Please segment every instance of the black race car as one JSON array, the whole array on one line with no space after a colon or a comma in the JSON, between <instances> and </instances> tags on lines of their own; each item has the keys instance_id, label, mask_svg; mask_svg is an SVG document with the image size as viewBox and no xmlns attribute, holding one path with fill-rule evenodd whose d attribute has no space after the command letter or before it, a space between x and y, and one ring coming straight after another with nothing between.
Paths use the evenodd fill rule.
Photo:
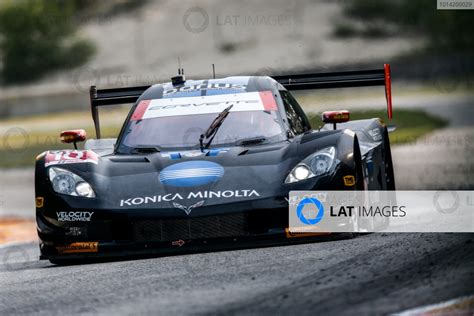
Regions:
<instances>
[{"instance_id":1,"label":"black race car","mask_svg":"<svg viewBox=\"0 0 474 316\"><path fill-rule=\"evenodd\" d=\"M78 150L76 143L86 139L84 129L61 132L61 141L74 144L76 149L44 152L37 157L35 175L37 228L40 240L41 258L56 263L73 260L160 253L186 249L193 250L209 247L224 247L235 244L246 245L288 240L296 236L288 231L288 195L291 190L394 190L395 186L387 126L379 118L349 121L349 111L323 112L324 126L315 130L289 90L294 90L384 85L387 99L388 115L392 115L389 64L382 69L362 71L280 76L241 76L204 80L186 80L182 74L172 78L171 82L149 86L100 90L93 86L90 91L91 107L98 139L86 141L83 150ZM134 103L117 139L100 139L98 106Z\"/></svg>"}]
</instances>

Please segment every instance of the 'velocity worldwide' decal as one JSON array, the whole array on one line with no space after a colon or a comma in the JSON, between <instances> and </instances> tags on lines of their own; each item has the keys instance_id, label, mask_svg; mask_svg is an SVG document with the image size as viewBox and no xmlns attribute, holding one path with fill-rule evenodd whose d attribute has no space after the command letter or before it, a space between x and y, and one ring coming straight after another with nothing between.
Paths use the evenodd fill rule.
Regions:
<instances>
[{"instance_id":1,"label":"'velocity worldwide' decal","mask_svg":"<svg viewBox=\"0 0 474 316\"><path fill-rule=\"evenodd\" d=\"M95 152L87 150L65 150L61 151L47 151L45 158L45 167L52 165L66 164L83 163L91 163L98 164L99 156Z\"/></svg>"},{"instance_id":2,"label":"'velocity worldwide' decal","mask_svg":"<svg viewBox=\"0 0 474 316\"><path fill-rule=\"evenodd\" d=\"M61 222L87 222L91 221L92 215L93 217L94 212L86 211L73 211L65 212L67 211L62 211L60 212L56 212L58 221Z\"/></svg>"},{"instance_id":3,"label":"'velocity worldwide' decal","mask_svg":"<svg viewBox=\"0 0 474 316\"><path fill-rule=\"evenodd\" d=\"M157 204L165 202L172 202L181 200L202 199L213 199L215 198L220 199L237 198L258 197L261 195L255 190L226 190L224 191L205 191L189 192L188 194L172 193L162 195L158 195L138 197L134 197L120 200L120 207L133 206L137 206Z\"/></svg>"}]
</instances>

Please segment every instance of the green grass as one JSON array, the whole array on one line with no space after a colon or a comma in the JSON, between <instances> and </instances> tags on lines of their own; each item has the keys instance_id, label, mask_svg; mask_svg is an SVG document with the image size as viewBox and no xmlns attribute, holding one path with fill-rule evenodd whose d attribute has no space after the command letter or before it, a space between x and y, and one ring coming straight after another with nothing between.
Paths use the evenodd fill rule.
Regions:
<instances>
[{"instance_id":1,"label":"green grass","mask_svg":"<svg viewBox=\"0 0 474 316\"><path fill-rule=\"evenodd\" d=\"M45 117L41 119L34 118L34 123L42 127L50 127L39 130L32 127L28 131L27 137L20 133L9 135L7 139L4 134L0 142L0 168L33 167L35 162L35 157L44 151L58 149L73 149L73 144L64 144L59 141L59 132L62 128L55 126L52 118ZM428 114L420 110L413 110L399 109L394 114L394 119L386 124L397 126L397 130L389 135L392 144L399 144L411 142L424 135L438 128L446 126L447 122L441 119ZM381 111L370 110L368 111L351 111L351 120L371 118L382 118L386 117L386 111ZM105 125L102 129L103 137L115 137L118 133L121 124L121 120L117 120L117 124L110 123ZM312 127L316 129L323 125L319 115L309 114ZM96 137L92 127L88 127L86 130L90 138ZM58 117L58 121L63 121L64 117ZM11 126L16 123L9 122ZM83 144L79 144L80 149Z\"/></svg>"},{"instance_id":2,"label":"green grass","mask_svg":"<svg viewBox=\"0 0 474 316\"><path fill-rule=\"evenodd\" d=\"M402 144L412 142L438 128L446 127L447 121L429 114L421 110L397 109L394 113L392 121L390 121L383 119L387 125L394 125L397 127L396 131L390 134L390 142L393 144ZM386 112L382 110L361 110L357 111L351 111L351 120L355 120L373 118L386 118ZM309 117L312 127L316 129L324 124L321 120L321 116L312 114Z\"/></svg>"}]
</instances>

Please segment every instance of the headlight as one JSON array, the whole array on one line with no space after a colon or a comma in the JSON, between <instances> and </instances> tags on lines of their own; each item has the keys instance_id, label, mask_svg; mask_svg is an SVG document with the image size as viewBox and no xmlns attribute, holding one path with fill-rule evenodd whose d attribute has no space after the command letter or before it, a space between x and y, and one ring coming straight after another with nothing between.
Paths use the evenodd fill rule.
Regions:
<instances>
[{"instance_id":1,"label":"headlight","mask_svg":"<svg viewBox=\"0 0 474 316\"><path fill-rule=\"evenodd\" d=\"M53 167L49 167L49 178L51 182L53 190L58 193L67 195L85 197L92 198L96 196L91 186L83 179L79 176L67 170L59 168Z\"/></svg>"},{"instance_id":2,"label":"headlight","mask_svg":"<svg viewBox=\"0 0 474 316\"><path fill-rule=\"evenodd\" d=\"M314 177L322 175L330 171L333 166L335 162L335 156L336 152L335 147L327 147L309 156L296 166L293 169L286 178L285 183L292 183L308 179Z\"/></svg>"}]
</instances>

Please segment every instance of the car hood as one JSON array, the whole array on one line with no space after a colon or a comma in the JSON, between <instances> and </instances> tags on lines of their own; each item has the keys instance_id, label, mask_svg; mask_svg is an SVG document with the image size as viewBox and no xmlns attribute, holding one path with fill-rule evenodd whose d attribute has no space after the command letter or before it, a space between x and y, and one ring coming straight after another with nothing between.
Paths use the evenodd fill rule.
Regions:
<instances>
[{"instance_id":1,"label":"car hood","mask_svg":"<svg viewBox=\"0 0 474 316\"><path fill-rule=\"evenodd\" d=\"M294 166L316 150L323 148L336 142L338 132L321 133L316 134L278 143L243 147L216 148L203 153L198 150L191 151L161 152L144 155L131 155L115 154L100 156L92 151L63 151L46 154L44 167L55 166L67 169L80 176L91 185L96 194L96 198L90 199L62 196L69 206L76 208L92 207L96 209L112 210L177 208L198 204L213 206L231 203L265 200L272 198L282 199L288 196L289 189L306 189L297 185L285 185L285 179Z\"/></svg>"},{"instance_id":2,"label":"car hood","mask_svg":"<svg viewBox=\"0 0 474 316\"><path fill-rule=\"evenodd\" d=\"M283 142L278 144L244 147L238 147L214 149L202 154L200 151L162 152L146 155L113 155L100 157L97 164L87 164L87 172L84 168L86 164L71 164L68 169L78 174L91 184L102 207L115 209L126 208L166 208L192 205L196 203L201 203L210 206L220 204L262 199L288 194L283 185L285 178L298 161L296 146L289 142Z\"/></svg>"}]
</instances>

